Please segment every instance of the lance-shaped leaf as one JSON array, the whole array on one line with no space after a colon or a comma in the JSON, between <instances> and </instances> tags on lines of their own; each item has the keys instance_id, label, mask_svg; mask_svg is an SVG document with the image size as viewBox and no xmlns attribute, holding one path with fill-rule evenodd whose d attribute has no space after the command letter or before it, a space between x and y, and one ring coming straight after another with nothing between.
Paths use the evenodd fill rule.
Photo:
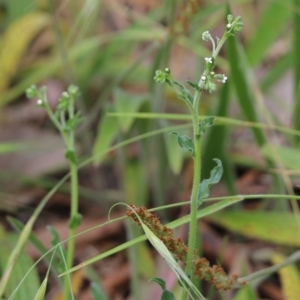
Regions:
<instances>
[{"instance_id":1,"label":"lance-shaped leaf","mask_svg":"<svg viewBox=\"0 0 300 300\"><path fill-rule=\"evenodd\" d=\"M187 103L193 104L193 97L188 89L186 88L181 84L175 81L173 83L179 87L179 89L181 90L176 92L179 99L181 99L185 101L187 101Z\"/></svg>"},{"instance_id":2,"label":"lance-shaped leaf","mask_svg":"<svg viewBox=\"0 0 300 300\"><path fill-rule=\"evenodd\" d=\"M200 135L206 132L206 129L212 126L214 121L215 116L213 116L205 118L203 122L199 124L199 131Z\"/></svg>"},{"instance_id":3,"label":"lance-shaped leaf","mask_svg":"<svg viewBox=\"0 0 300 300\"><path fill-rule=\"evenodd\" d=\"M210 174L210 178L202 181L199 186L198 197L198 206L200 206L204 198L206 198L209 196L210 190L211 185L215 184L219 182L222 176L223 172L222 162L220 160L215 158L214 161L216 161L217 165L218 166L214 167Z\"/></svg>"},{"instance_id":4,"label":"lance-shaped leaf","mask_svg":"<svg viewBox=\"0 0 300 300\"><path fill-rule=\"evenodd\" d=\"M162 295L161 296L161 300L176 300L176 299L173 293L170 291L166 289L166 284L164 280L160 278L152 278L148 281L152 281L158 283L161 287L163 291Z\"/></svg>"},{"instance_id":5,"label":"lance-shaped leaf","mask_svg":"<svg viewBox=\"0 0 300 300\"><path fill-rule=\"evenodd\" d=\"M180 135L176 132L172 132L169 134L173 134L177 135L178 139L178 143L183 150L185 151L189 151L193 154L191 155L194 156L194 144L192 140L188 137L185 135Z\"/></svg>"},{"instance_id":6,"label":"lance-shaped leaf","mask_svg":"<svg viewBox=\"0 0 300 300\"><path fill-rule=\"evenodd\" d=\"M193 88L198 91L201 91L201 89L197 82L194 82L187 80L187 83Z\"/></svg>"}]
</instances>

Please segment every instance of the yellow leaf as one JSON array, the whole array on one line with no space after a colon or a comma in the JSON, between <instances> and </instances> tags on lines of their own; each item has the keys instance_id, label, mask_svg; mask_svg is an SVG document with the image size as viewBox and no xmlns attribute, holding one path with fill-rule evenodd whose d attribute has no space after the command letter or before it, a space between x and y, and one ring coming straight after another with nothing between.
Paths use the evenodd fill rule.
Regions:
<instances>
[{"instance_id":1,"label":"yellow leaf","mask_svg":"<svg viewBox=\"0 0 300 300\"><path fill-rule=\"evenodd\" d=\"M10 83L12 78L17 72L19 63L33 38L43 29L48 25L49 25L51 20L49 15L44 13L32 13L18 19L10 25L5 33L3 38L1 42L0 53L0 93L7 89Z\"/></svg>"},{"instance_id":2,"label":"yellow leaf","mask_svg":"<svg viewBox=\"0 0 300 300\"><path fill-rule=\"evenodd\" d=\"M300 291L300 286L299 284L300 280L300 276L298 271L295 265L291 264L279 270L279 273L281 281L284 297L285 300L297 300L299 299ZM274 253L271 258L273 264L277 264L280 263L286 259L286 257L281 254L277 253Z\"/></svg>"}]
</instances>

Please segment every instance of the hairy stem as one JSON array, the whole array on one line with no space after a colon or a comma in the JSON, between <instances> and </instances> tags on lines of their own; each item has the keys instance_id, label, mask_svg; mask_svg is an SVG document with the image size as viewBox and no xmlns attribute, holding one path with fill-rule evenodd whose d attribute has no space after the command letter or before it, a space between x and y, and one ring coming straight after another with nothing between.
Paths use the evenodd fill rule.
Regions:
<instances>
[{"instance_id":1,"label":"hairy stem","mask_svg":"<svg viewBox=\"0 0 300 300\"><path fill-rule=\"evenodd\" d=\"M198 197L199 185L201 178L201 138L199 130L199 120L198 111L199 103L201 92L196 92L194 98L193 104L193 108L191 109L193 125L193 130L194 152L194 166L193 183L190 204L190 219L189 230L188 249L186 265L186 274L192 279L193 270L192 272L194 252L198 234L197 225L197 203ZM185 300L187 297L187 291L183 288L182 298L180 299Z\"/></svg>"}]
</instances>

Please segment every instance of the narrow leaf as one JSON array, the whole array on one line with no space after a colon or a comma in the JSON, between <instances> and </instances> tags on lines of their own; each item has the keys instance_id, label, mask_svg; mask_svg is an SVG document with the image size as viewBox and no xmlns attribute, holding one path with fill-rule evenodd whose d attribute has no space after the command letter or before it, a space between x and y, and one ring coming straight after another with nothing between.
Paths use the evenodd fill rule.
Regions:
<instances>
[{"instance_id":1,"label":"narrow leaf","mask_svg":"<svg viewBox=\"0 0 300 300\"><path fill-rule=\"evenodd\" d=\"M5 33L3 39L1 40L0 59L0 92L3 92L8 87L10 83L12 78L18 71L19 64L26 50L33 38L51 22L51 18L48 14L40 13L30 13L21 18L16 19L16 21L12 23L8 29Z\"/></svg>"},{"instance_id":2,"label":"narrow leaf","mask_svg":"<svg viewBox=\"0 0 300 300\"><path fill-rule=\"evenodd\" d=\"M205 133L207 128L211 127L213 125L214 119L216 117L212 116L211 117L205 118L203 122L199 124L199 128L200 134L201 134Z\"/></svg>"},{"instance_id":3,"label":"narrow leaf","mask_svg":"<svg viewBox=\"0 0 300 300\"><path fill-rule=\"evenodd\" d=\"M250 212L242 212L228 211L209 216L209 219L215 223L226 228L227 229L251 238L255 238L278 244L294 246L300 247L300 236L294 233L299 231L299 229L296 218L293 214L284 212L268 212L264 211Z\"/></svg>"},{"instance_id":4,"label":"narrow leaf","mask_svg":"<svg viewBox=\"0 0 300 300\"><path fill-rule=\"evenodd\" d=\"M289 0L285 2L269 2L268 5L260 19L261 20L257 28L256 33L251 41L248 46L247 56L250 63L253 66L259 63L262 59L274 41L282 32L287 25L287 20L290 14L290 9L288 4ZM296 33L299 34L299 32Z\"/></svg>"},{"instance_id":5,"label":"narrow leaf","mask_svg":"<svg viewBox=\"0 0 300 300\"><path fill-rule=\"evenodd\" d=\"M246 62L245 58L245 54L241 47L236 38L229 37L227 42L228 48L228 55L230 66L230 78L231 78L237 94L237 98L242 111L248 121L254 122L258 121L257 113L254 106L255 101L252 90L251 84L248 76L246 76L249 71L249 67ZM257 144L261 146L265 143L266 139L262 129L258 128L252 128L253 133Z\"/></svg>"},{"instance_id":6,"label":"narrow leaf","mask_svg":"<svg viewBox=\"0 0 300 300\"><path fill-rule=\"evenodd\" d=\"M151 281L155 282L160 285L163 291L162 295L161 296L161 300L176 300L176 299L173 293L170 291L166 289L166 284L164 280L160 278L155 277L153 278L152 278L148 281Z\"/></svg>"},{"instance_id":7,"label":"narrow leaf","mask_svg":"<svg viewBox=\"0 0 300 300\"><path fill-rule=\"evenodd\" d=\"M164 290L161 297L161 300L176 300L175 296L174 295L171 291L167 290Z\"/></svg>"},{"instance_id":8,"label":"narrow leaf","mask_svg":"<svg viewBox=\"0 0 300 300\"><path fill-rule=\"evenodd\" d=\"M168 135L167 133L163 135L166 149L169 166L172 171L175 175L179 174L182 168L184 158L184 154L181 149L182 148L178 147L178 142L176 137L172 135Z\"/></svg>"},{"instance_id":9,"label":"narrow leaf","mask_svg":"<svg viewBox=\"0 0 300 300\"><path fill-rule=\"evenodd\" d=\"M48 274L43 281L36 294L34 300L44 300L46 292L48 280Z\"/></svg>"},{"instance_id":10,"label":"narrow leaf","mask_svg":"<svg viewBox=\"0 0 300 300\"><path fill-rule=\"evenodd\" d=\"M166 261L167 263L176 275L179 281L184 286L188 285L195 295L200 298L198 299L205 299L198 289L195 286L188 276L186 275L177 262L165 245L144 223L141 223L142 227L149 241L158 252ZM190 295L191 299L195 299L191 294ZM189 291L188 289L188 293L190 293Z\"/></svg>"},{"instance_id":11,"label":"narrow leaf","mask_svg":"<svg viewBox=\"0 0 300 300\"><path fill-rule=\"evenodd\" d=\"M194 144L192 140L188 137L185 135L180 135L176 132L172 132L169 134L172 134L177 135L178 139L178 143L183 150L185 151L189 151L193 154L191 155L194 156Z\"/></svg>"},{"instance_id":12,"label":"narrow leaf","mask_svg":"<svg viewBox=\"0 0 300 300\"><path fill-rule=\"evenodd\" d=\"M198 84L198 83L187 80L187 83L192 87L198 91L200 91L201 90Z\"/></svg>"},{"instance_id":13,"label":"narrow leaf","mask_svg":"<svg viewBox=\"0 0 300 300\"><path fill-rule=\"evenodd\" d=\"M105 300L106 298L101 289L100 285L98 283L94 282L92 282L91 285L91 291L93 299L94 300Z\"/></svg>"},{"instance_id":14,"label":"narrow leaf","mask_svg":"<svg viewBox=\"0 0 300 300\"><path fill-rule=\"evenodd\" d=\"M214 167L210 174L210 178L202 181L199 186L198 199L198 206L201 204L203 199L208 197L210 192L210 186L219 182L222 176L223 172L222 162L218 159L214 158L216 159L213 160L217 162L217 166Z\"/></svg>"},{"instance_id":15,"label":"narrow leaf","mask_svg":"<svg viewBox=\"0 0 300 300\"><path fill-rule=\"evenodd\" d=\"M299 12L300 4L300 0L293 0L292 2L294 6L293 13L293 27L292 25L293 33L293 40L292 55L292 59L294 79L294 96L293 119L293 127L298 130L300 129L300 102L299 98L300 92L300 59L299 55L300 37L299 33L300 27L300 17ZM299 144L299 137L295 137L295 141Z\"/></svg>"},{"instance_id":16,"label":"narrow leaf","mask_svg":"<svg viewBox=\"0 0 300 300\"><path fill-rule=\"evenodd\" d=\"M147 102L147 96L145 95L138 96L127 93L119 89L117 89L114 94L114 96L116 104L116 112L129 113L133 113L138 112L141 107L146 100ZM125 132L128 132L135 119L132 115L127 117L120 117L118 121L119 121L120 128Z\"/></svg>"},{"instance_id":17,"label":"narrow leaf","mask_svg":"<svg viewBox=\"0 0 300 300\"><path fill-rule=\"evenodd\" d=\"M167 289L166 288L166 284L164 280L160 278L154 277L149 279L150 282L154 282L160 285L163 290Z\"/></svg>"},{"instance_id":18,"label":"narrow leaf","mask_svg":"<svg viewBox=\"0 0 300 300\"><path fill-rule=\"evenodd\" d=\"M104 115L101 120L99 124L98 131L93 151L93 155L97 155L97 154L102 152L109 147L115 138L120 129L119 123L113 118ZM103 156L99 156L95 161L96 164L100 164L103 158ZM110 106L106 108L106 112L112 112L113 108Z\"/></svg>"},{"instance_id":19,"label":"narrow leaf","mask_svg":"<svg viewBox=\"0 0 300 300\"><path fill-rule=\"evenodd\" d=\"M179 87L181 92L176 94L178 95L177 96L181 99L186 101L191 104L193 104L193 97L188 89L187 89L181 84L175 81L173 83Z\"/></svg>"},{"instance_id":20,"label":"narrow leaf","mask_svg":"<svg viewBox=\"0 0 300 300\"><path fill-rule=\"evenodd\" d=\"M280 281L281 281L284 298L286 300L297 300L299 299L300 291L300 287L299 283L300 281L300 277L299 272L295 264L291 264L287 266L286 266L279 270ZM274 264L278 264L283 262L286 258L285 256L279 253L274 253L271 258L271 259Z\"/></svg>"},{"instance_id":21,"label":"narrow leaf","mask_svg":"<svg viewBox=\"0 0 300 300\"><path fill-rule=\"evenodd\" d=\"M298 171L300 168L300 153L298 148L289 147L285 146L277 146L276 144L276 151L276 152L279 157L281 162L285 168ZM268 144L267 144L262 148L262 152L267 159L276 163L276 161L273 154L272 147L275 147L273 144L273 146Z\"/></svg>"}]
</instances>

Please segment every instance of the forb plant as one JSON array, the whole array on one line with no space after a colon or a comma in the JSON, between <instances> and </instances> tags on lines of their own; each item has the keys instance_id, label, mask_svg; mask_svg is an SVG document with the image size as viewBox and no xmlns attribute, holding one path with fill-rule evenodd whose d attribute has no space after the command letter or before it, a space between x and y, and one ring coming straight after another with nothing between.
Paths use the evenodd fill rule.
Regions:
<instances>
[{"instance_id":1,"label":"forb plant","mask_svg":"<svg viewBox=\"0 0 300 300\"><path fill-rule=\"evenodd\" d=\"M197 258L195 252L195 248L197 237L197 211L205 198L209 197L210 186L218 182L221 178L223 171L222 163L219 159L215 158L217 165L211 172L209 179L201 180L201 136L213 123L214 117L207 118L200 124L198 115L200 101L203 90L213 93L217 90L216 80L222 83L226 83L227 77L225 74L217 74L214 72L215 62L220 50L227 38L242 30L243 24L240 16L234 18L230 13L227 17L227 24L223 36L215 40L208 31L203 32L201 39L212 42L212 52L211 56L205 58L205 65L204 70L198 82L186 81L194 91L193 94L182 84L174 80L168 67L163 71L157 69L154 79L157 83L167 83L173 90L180 99L184 101L190 110L193 126L193 138L174 132L170 133L177 135L179 145L183 150L191 152L194 162L193 184L190 201L190 218L188 247L182 241L174 239L171 232L168 228L162 227L157 218L150 214L144 209L135 208L135 211L152 231L157 236L161 239L168 249L178 260L183 261L186 266L185 273L191 280L195 275L207 280L221 290L231 289L237 278L237 276L228 279L222 268L216 266L210 267L207 260L203 258ZM188 289L183 289L182 300L187 299ZM132 217L138 224L140 223L129 210L128 215Z\"/></svg>"},{"instance_id":2,"label":"forb plant","mask_svg":"<svg viewBox=\"0 0 300 300\"><path fill-rule=\"evenodd\" d=\"M80 224L81 220L81 216L78 211L78 181L77 160L77 156L75 146L75 132L76 128L82 119L79 112L75 112L75 101L79 96L79 88L73 85L70 85L67 91L63 92L60 98L55 112L54 113L48 103L47 94L47 88L44 86L39 89L34 84L26 90L28 98L38 98L37 105L45 109L49 117L62 136L65 144L65 157L69 162L71 182L71 193L69 227L69 238L67 250L66 269L70 269L73 265L75 246L75 241L74 237L76 233L76 229ZM64 293L65 291L64 299L69 299L69 282L67 276L65 280Z\"/></svg>"}]
</instances>

